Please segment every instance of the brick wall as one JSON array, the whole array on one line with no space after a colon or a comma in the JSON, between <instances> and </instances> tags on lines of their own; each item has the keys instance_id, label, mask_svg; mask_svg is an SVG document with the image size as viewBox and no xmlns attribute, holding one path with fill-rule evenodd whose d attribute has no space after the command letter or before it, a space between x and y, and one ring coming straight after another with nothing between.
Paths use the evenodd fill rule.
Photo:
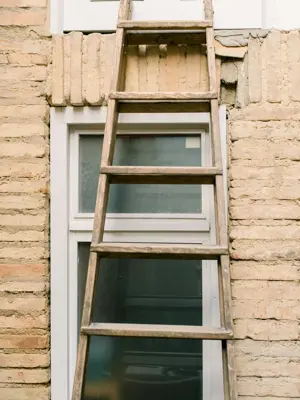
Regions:
<instances>
[{"instance_id":1,"label":"brick wall","mask_svg":"<svg viewBox=\"0 0 300 400\"><path fill-rule=\"evenodd\" d=\"M48 202L49 160L49 109L45 95L45 82L51 47L51 42L48 31L46 0L1 0L0 5L0 398L4 400L44 400L49 398L49 311L48 286L49 276L48 253L49 210Z\"/></svg>"},{"instance_id":2,"label":"brick wall","mask_svg":"<svg viewBox=\"0 0 300 400\"><path fill-rule=\"evenodd\" d=\"M300 353L299 330L300 300L300 249L299 161L300 117L300 34L296 31L288 33L263 32L232 34L219 32L220 41L248 45L248 52L243 60L223 58L221 72L222 83L221 99L228 107L228 127L231 263L233 304L234 308L238 389L241 400L284 400L300 398ZM7 400L49 399L49 276L48 253L49 209L48 205L49 157L49 102L60 105L101 104L109 82L109 60L111 36L72 34L51 39L48 28L46 0L2 0L0 8L0 250L0 398ZM131 88L145 90L155 86L163 91L178 88L199 90L201 77L205 77L205 68L197 70L196 62L201 61L199 50L167 51L162 47L159 54L156 50L131 54L130 67L139 78ZM98 81L99 85L89 86L88 74ZM178 67L179 74L171 76L174 66ZM78 56L80 63L70 62ZM56 78L52 83L52 72Z\"/></svg>"},{"instance_id":3,"label":"brick wall","mask_svg":"<svg viewBox=\"0 0 300 400\"><path fill-rule=\"evenodd\" d=\"M300 352L299 329L300 301L300 242L300 207L299 203L300 191L300 115L299 111L300 67L300 36L298 31L288 33L272 32L264 39L258 38L250 39L248 55L245 60L246 79L240 82L240 93L243 93L243 108L239 109L231 107L228 113L228 122L230 158L230 211L230 222L232 290L235 322L236 356L238 379L238 391L242 400L285 400L293 398L300 398Z\"/></svg>"}]
</instances>

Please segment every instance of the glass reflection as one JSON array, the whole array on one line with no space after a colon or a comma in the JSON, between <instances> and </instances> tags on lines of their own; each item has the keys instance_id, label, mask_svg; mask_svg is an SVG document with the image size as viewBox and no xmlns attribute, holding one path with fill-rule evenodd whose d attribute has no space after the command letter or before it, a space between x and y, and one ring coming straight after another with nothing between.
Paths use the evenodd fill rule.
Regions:
<instances>
[{"instance_id":1,"label":"glass reflection","mask_svg":"<svg viewBox=\"0 0 300 400\"><path fill-rule=\"evenodd\" d=\"M202 390L202 341L194 340L141 338L91 337L90 346L83 395L83 400L184 400L202 400Z\"/></svg>"},{"instance_id":2,"label":"glass reflection","mask_svg":"<svg viewBox=\"0 0 300 400\"><path fill-rule=\"evenodd\" d=\"M111 185L108 207L108 212L115 213L201 213L201 185L153 185L133 184L125 185ZM114 165L143 166L201 166L201 158L200 137L174 136L139 136L122 136L117 138ZM99 174L99 166L102 147L102 137L94 135L81 135L79 142L79 212L94 212L97 185Z\"/></svg>"}]
</instances>

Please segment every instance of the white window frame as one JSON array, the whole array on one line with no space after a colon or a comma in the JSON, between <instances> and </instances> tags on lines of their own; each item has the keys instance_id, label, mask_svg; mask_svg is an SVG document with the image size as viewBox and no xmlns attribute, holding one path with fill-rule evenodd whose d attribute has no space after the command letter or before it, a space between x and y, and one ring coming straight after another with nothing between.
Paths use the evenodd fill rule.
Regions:
<instances>
[{"instance_id":1,"label":"white window frame","mask_svg":"<svg viewBox=\"0 0 300 400\"><path fill-rule=\"evenodd\" d=\"M76 200L70 201L70 193L78 193L77 171L78 167L78 135L95 132L95 125L104 126L106 115L106 107L85 108L68 108L52 108L51 114L51 267L51 400L70 400L77 348L77 276L73 269L77 265L78 257L77 251L79 242L90 242L93 214L81 214L77 212ZM206 363L203 373L204 380L204 400L222 399L223 393L220 343L213 341L205 341L203 348L203 359L210 360L210 364ZM203 325L219 326L219 314L217 280L217 269L213 261L205 261L203 271L203 277L206 283L203 287L203 301L205 305L203 311ZM189 224L189 229L200 229L203 243L212 242L215 236L213 211L212 207L203 207L203 214L182 219L181 215L165 215L169 218L155 219L156 223L166 223L170 231L179 224ZM169 123L187 124L191 127L196 126L204 133L209 125L209 114L155 114L155 122L162 133ZM123 230L129 225L125 215L114 215L110 214L106 226L106 240L113 240L117 241L120 236L124 240ZM153 123L153 114L120 114L120 124L131 124L135 126L142 123ZM226 171L226 110L223 105L220 109L220 118L223 146L224 171ZM205 146L205 151L209 158L208 141L204 139L201 144ZM143 223L147 225L153 216L148 216ZM212 188L206 187L211 193L206 193L212 198ZM201 134L203 139L209 134ZM187 241L193 240L188 236ZM145 235L145 240L150 240ZM130 240L135 238L126 237ZM214 380L217 374L218 379Z\"/></svg>"},{"instance_id":2,"label":"white window frame","mask_svg":"<svg viewBox=\"0 0 300 400\"><path fill-rule=\"evenodd\" d=\"M300 27L299 15L300 11L300 5L298 0L214 0L215 20L215 29L295 29ZM100 3L96 0L57 0L51 0L51 33L58 33L75 30L84 31L115 31L118 1L111 4L107 1ZM133 18L144 19L171 19L168 15L169 7L167 1L151 0L150 6L146 7L142 3L137 1L133 13ZM200 5L198 14L196 0L180 0L184 3L186 14L179 6L177 14L172 15L173 19L195 19L196 14L198 19L203 19L204 15ZM176 11L173 6L172 11ZM157 2L158 6L154 6Z\"/></svg>"}]
</instances>

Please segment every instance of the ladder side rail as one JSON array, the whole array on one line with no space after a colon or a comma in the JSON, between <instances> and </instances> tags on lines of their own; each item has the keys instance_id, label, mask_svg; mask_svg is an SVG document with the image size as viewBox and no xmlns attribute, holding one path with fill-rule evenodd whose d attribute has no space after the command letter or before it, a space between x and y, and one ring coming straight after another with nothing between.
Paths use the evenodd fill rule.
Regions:
<instances>
[{"instance_id":1,"label":"ladder side rail","mask_svg":"<svg viewBox=\"0 0 300 400\"><path fill-rule=\"evenodd\" d=\"M104 233L105 218L107 206L109 189L107 175L99 175L93 233L92 238L92 243L102 241ZM81 326L89 325L91 321L92 310L96 280L98 255L92 252L90 254L83 309ZM89 343L89 337L81 332L80 334L72 397L72 400L81 400L83 388L84 378L87 360ZM113 157L115 138L114 140L116 126L118 117L117 110L117 105L115 100L109 100L108 105L107 117L102 154L102 159L104 159L104 166L111 161ZM124 29L119 29L116 34L115 66L112 81L112 87L114 91L118 90L121 72L120 70L124 49ZM130 0L120 0L120 5L118 19L124 19L128 17L130 9Z\"/></svg>"},{"instance_id":2,"label":"ladder side rail","mask_svg":"<svg viewBox=\"0 0 300 400\"><path fill-rule=\"evenodd\" d=\"M220 257L218 264L219 288L220 302L221 326L233 331L231 300L231 294L230 265L229 256L225 255ZM234 353L234 340L227 340L222 342L223 373L224 385L224 394L225 400L238 400L237 392ZM224 175L220 177L216 177L216 183L214 188L215 194L216 225L217 243L221 243L228 246L227 229L226 222L224 188ZM221 135L219 121L218 100L211 100L211 134L213 166L222 167ZM208 67L210 90L217 91L217 76L214 45L214 29L208 27L206 30ZM213 20L213 11L212 0L204 0L205 19Z\"/></svg>"}]
</instances>

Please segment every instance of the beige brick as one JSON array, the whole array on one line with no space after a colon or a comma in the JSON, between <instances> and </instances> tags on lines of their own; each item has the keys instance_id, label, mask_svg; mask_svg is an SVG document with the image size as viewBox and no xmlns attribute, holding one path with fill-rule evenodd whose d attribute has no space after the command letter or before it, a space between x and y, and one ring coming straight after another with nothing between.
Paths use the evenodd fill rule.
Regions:
<instances>
[{"instance_id":1,"label":"beige brick","mask_svg":"<svg viewBox=\"0 0 300 400\"><path fill-rule=\"evenodd\" d=\"M45 154L45 146L44 146L40 144L34 144L19 142L13 142L7 143L3 142L1 143L0 144L0 157L20 157L18 158L27 157L43 157Z\"/></svg>"},{"instance_id":2,"label":"beige brick","mask_svg":"<svg viewBox=\"0 0 300 400\"><path fill-rule=\"evenodd\" d=\"M49 106L43 105L17 105L13 106L9 106L0 106L0 120L4 119L11 120L8 122L13 122L21 120L23 121L27 120L31 123L35 123L37 121L43 121L48 124L49 118Z\"/></svg>"},{"instance_id":3,"label":"beige brick","mask_svg":"<svg viewBox=\"0 0 300 400\"><path fill-rule=\"evenodd\" d=\"M0 277L26 277L30 276L31 278L38 277L42 277L46 275L47 271L47 265L43 264L39 263L41 264L0 264Z\"/></svg>"},{"instance_id":4,"label":"beige brick","mask_svg":"<svg viewBox=\"0 0 300 400\"><path fill-rule=\"evenodd\" d=\"M232 159L251 159L249 160L258 159L290 159L295 161L300 159L300 143L295 141L295 142L284 141L284 140L273 142L265 140L247 139L235 141L232 145L231 153Z\"/></svg>"},{"instance_id":5,"label":"beige brick","mask_svg":"<svg viewBox=\"0 0 300 400\"><path fill-rule=\"evenodd\" d=\"M234 240L232 244L232 248L231 255L233 259L258 260L273 260L280 259L291 260L291 261L300 259L300 249L298 245L297 246L298 241L266 241L238 240Z\"/></svg>"},{"instance_id":6,"label":"beige brick","mask_svg":"<svg viewBox=\"0 0 300 400\"><path fill-rule=\"evenodd\" d=\"M32 180L16 181L12 181L5 183L1 183L0 181L0 193L10 193L8 194L24 193L28 194L33 193L41 193L45 194L49 193L48 183L44 180L46 179L42 179L40 180Z\"/></svg>"},{"instance_id":7,"label":"beige brick","mask_svg":"<svg viewBox=\"0 0 300 400\"><path fill-rule=\"evenodd\" d=\"M20 227L44 227L46 222L45 219L45 215L26 215L22 214L16 215L1 215L0 213L0 226L14 226L19 228Z\"/></svg>"},{"instance_id":8,"label":"beige brick","mask_svg":"<svg viewBox=\"0 0 300 400\"><path fill-rule=\"evenodd\" d=\"M236 61L236 65L238 66L238 79L236 91L236 107L241 108L243 108L247 106L249 102L249 98L248 77L248 56L246 53L244 61Z\"/></svg>"},{"instance_id":9,"label":"beige brick","mask_svg":"<svg viewBox=\"0 0 300 400\"><path fill-rule=\"evenodd\" d=\"M101 75L100 83L101 93L106 93L110 90L112 74L112 70L111 66L113 61L115 44L115 37L114 33L109 35L101 35L101 40L100 67ZM140 82L139 81L138 76L136 76L136 83ZM138 86L136 90L140 90ZM138 64L138 58L137 61Z\"/></svg>"},{"instance_id":10,"label":"beige brick","mask_svg":"<svg viewBox=\"0 0 300 400\"><path fill-rule=\"evenodd\" d=\"M15 25L22 26L39 25L43 25L46 20L46 12L40 9L30 10L20 10L16 9L12 10L8 10L2 9L0 12L0 25Z\"/></svg>"},{"instance_id":11,"label":"beige brick","mask_svg":"<svg viewBox=\"0 0 300 400\"><path fill-rule=\"evenodd\" d=\"M300 284L297 282L264 281L246 281L241 280L232 282L232 294L234 298L241 299L246 299L267 300L298 300L299 296Z\"/></svg>"},{"instance_id":12,"label":"beige brick","mask_svg":"<svg viewBox=\"0 0 300 400\"><path fill-rule=\"evenodd\" d=\"M300 359L292 360L288 358L279 358L279 359L272 357L259 357L259 358L248 356L239 356L236 360L237 373L240 377L244 376L267 377L300 377Z\"/></svg>"},{"instance_id":13,"label":"beige brick","mask_svg":"<svg viewBox=\"0 0 300 400\"><path fill-rule=\"evenodd\" d=\"M248 68L249 90L249 101L255 103L260 102L262 98L262 63L261 46L261 42L259 38L251 38L250 36L248 47Z\"/></svg>"},{"instance_id":14,"label":"beige brick","mask_svg":"<svg viewBox=\"0 0 300 400\"><path fill-rule=\"evenodd\" d=\"M3 177L31 178L37 177L41 177L45 176L47 163L45 160L37 159L33 159L26 162L22 160L21 162L17 162L16 160L12 161L10 160L0 161L0 175Z\"/></svg>"},{"instance_id":15,"label":"beige brick","mask_svg":"<svg viewBox=\"0 0 300 400\"><path fill-rule=\"evenodd\" d=\"M241 199L244 201L245 199L262 200L274 199L285 200L298 200L300 196L300 184L299 180L295 179L282 182L283 181L278 178L274 180L264 181L237 180L232 182L232 187L230 193L230 197L233 199Z\"/></svg>"},{"instance_id":16,"label":"beige brick","mask_svg":"<svg viewBox=\"0 0 300 400\"><path fill-rule=\"evenodd\" d=\"M31 400L35 399L42 400L49 400L50 392L50 388L45 387L43 386L39 386L41 387L36 387L32 388L24 387L2 388L0 388L0 398L2 398L6 400Z\"/></svg>"},{"instance_id":17,"label":"beige brick","mask_svg":"<svg viewBox=\"0 0 300 400\"><path fill-rule=\"evenodd\" d=\"M64 90L64 35L54 35L52 41L52 63L53 61L52 70L52 105L65 105Z\"/></svg>"},{"instance_id":18,"label":"beige brick","mask_svg":"<svg viewBox=\"0 0 300 400\"><path fill-rule=\"evenodd\" d=\"M126 74L125 87L126 91L139 91L139 84L138 79L133 79L133 77L137 77L139 73L138 46L129 46L126 59ZM154 68L151 64L151 69L155 69L156 73L156 77L154 77L154 73L151 74L153 87L156 87L158 91L158 68L155 64ZM103 78L102 74L103 64L105 57L100 56L100 67L101 71L100 84L102 90L103 82ZM104 51L103 48L105 44L104 39L103 40L104 35L102 35L101 40L101 53ZM151 61L154 59L151 57ZM156 51L159 52L159 49ZM153 62L150 63L153 64ZM150 53L151 55L151 50Z\"/></svg>"},{"instance_id":19,"label":"beige brick","mask_svg":"<svg viewBox=\"0 0 300 400\"><path fill-rule=\"evenodd\" d=\"M0 54L0 64L8 64L8 56L5 54Z\"/></svg>"},{"instance_id":20,"label":"beige brick","mask_svg":"<svg viewBox=\"0 0 300 400\"><path fill-rule=\"evenodd\" d=\"M231 61L223 61L221 67L221 76L222 82L224 82L226 84L233 84L237 82L238 78L238 73L236 64L234 63L230 60Z\"/></svg>"},{"instance_id":21,"label":"beige brick","mask_svg":"<svg viewBox=\"0 0 300 400\"><path fill-rule=\"evenodd\" d=\"M26 293L33 293L38 294L38 293L42 294L47 290L47 286L45 282L38 282L32 281L35 279L30 276L27 277L28 281L22 280L24 281L14 281L10 282L6 281L0 281L0 292L13 293L23 292Z\"/></svg>"},{"instance_id":22,"label":"beige brick","mask_svg":"<svg viewBox=\"0 0 300 400\"><path fill-rule=\"evenodd\" d=\"M289 106L277 105L271 105L265 104L260 106L255 105L239 110L234 108L230 113L230 120L235 120L258 121L274 121L293 120L300 121L300 111L298 107L293 105Z\"/></svg>"},{"instance_id":23,"label":"beige brick","mask_svg":"<svg viewBox=\"0 0 300 400\"><path fill-rule=\"evenodd\" d=\"M279 320L290 320L295 321L299 320L300 312L300 300L273 300L269 296L269 291L266 290L265 299L261 300L252 300L248 299L244 300L238 297L237 300L233 300L233 317L237 319L247 318L260 319L271 319L273 318Z\"/></svg>"},{"instance_id":24,"label":"beige brick","mask_svg":"<svg viewBox=\"0 0 300 400\"><path fill-rule=\"evenodd\" d=\"M256 202L250 205L234 206L230 207L230 214L232 219L239 219L243 220L256 219L260 220L267 219L283 219L298 220L300 217L300 207L296 204L292 204L288 203L284 205L282 204L277 205L271 204L263 204L260 202Z\"/></svg>"},{"instance_id":25,"label":"beige brick","mask_svg":"<svg viewBox=\"0 0 300 400\"><path fill-rule=\"evenodd\" d=\"M257 180L257 181L273 179L282 180L287 184L287 181L291 180L300 179L300 170L297 162L292 163L292 165L286 166L279 166L262 167L258 168L257 166L242 166L238 161L238 165L232 164L230 170L230 178L233 180L239 180L246 179Z\"/></svg>"},{"instance_id":26,"label":"beige brick","mask_svg":"<svg viewBox=\"0 0 300 400\"><path fill-rule=\"evenodd\" d=\"M12 123L14 124L2 124L0 127L0 137L3 138L13 138L22 137L43 136L47 136L49 132L49 128L44 124L43 123L37 124L23 124L25 123L20 124L16 124Z\"/></svg>"},{"instance_id":27,"label":"beige brick","mask_svg":"<svg viewBox=\"0 0 300 400\"><path fill-rule=\"evenodd\" d=\"M9 80L32 81L45 81L47 72L47 70L45 66L32 66L28 67L14 66L1 66L0 69L0 75L2 80Z\"/></svg>"},{"instance_id":28,"label":"beige brick","mask_svg":"<svg viewBox=\"0 0 300 400\"><path fill-rule=\"evenodd\" d=\"M9 328L14 329L30 329L35 328L46 329L49 325L49 319L48 317L45 313L44 315L36 316L36 317L28 315L24 316L16 317L18 316L0 316L0 328L5 329Z\"/></svg>"},{"instance_id":29,"label":"beige brick","mask_svg":"<svg viewBox=\"0 0 300 400\"><path fill-rule=\"evenodd\" d=\"M29 368L48 367L50 364L50 353L42 354L38 354L16 353L0 353L0 364L2 368L6 367L9 368Z\"/></svg>"},{"instance_id":30,"label":"beige brick","mask_svg":"<svg viewBox=\"0 0 300 400\"><path fill-rule=\"evenodd\" d=\"M30 196L22 195L18 196L0 195L0 209L6 209L4 210L12 209L21 210L32 209L36 210L40 208L45 207L46 202L45 200L45 196L42 194L34 194Z\"/></svg>"},{"instance_id":31,"label":"beige brick","mask_svg":"<svg viewBox=\"0 0 300 400\"><path fill-rule=\"evenodd\" d=\"M281 67L282 60L281 47L281 32L273 30L267 37L264 41L263 45L264 57L265 64L263 65L264 69L263 79L267 80L265 83L266 95L266 100L270 102L281 102L281 86L282 82Z\"/></svg>"},{"instance_id":32,"label":"beige brick","mask_svg":"<svg viewBox=\"0 0 300 400\"><path fill-rule=\"evenodd\" d=\"M166 79L165 84L166 82L166 87L167 91L179 91L179 76L178 72L179 68L179 50L178 46L168 46L167 48ZM193 50L193 56L195 62L190 64L190 68L197 65L200 66L200 50L198 46L194 46ZM194 85L200 87L200 68L199 68L193 72L194 80ZM147 78L150 72L147 67ZM190 84L191 90L195 90L192 86Z\"/></svg>"},{"instance_id":33,"label":"beige brick","mask_svg":"<svg viewBox=\"0 0 300 400\"><path fill-rule=\"evenodd\" d=\"M32 65L31 58L30 54L24 53L10 53L12 54L8 54L8 60L10 64L16 64L20 66L28 66Z\"/></svg>"},{"instance_id":34,"label":"beige brick","mask_svg":"<svg viewBox=\"0 0 300 400\"><path fill-rule=\"evenodd\" d=\"M258 358L263 357L271 357L277 359L283 358L294 359L299 359L300 355L300 341L256 341L248 339L244 340L235 340L235 351L237 356L248 355Z\"/></svg>"},{"instance_id":35,"label":"beige brick","mask_svg":"<svg viewBox=\"0 0 300 400\"><path fill-rule=\"evenodd\" d=\"M64 81L63 79L64 84L63 89L64 87L64 96L67 102L70 103L70 83L71 55L71 45L70 34L68 34L63 36L64 58L64 62L63 66L64 70Z\"/></svg>"},{"instance_id":36,"label":"beige brick","mask_svg":"<svg viewBox=\"0 0 300 400\"><path fill-rule=\"evenodd\" d=\"M248 239L255 240L259 239L270 240L285 240L300 239L300 226L298 225L292 226L294 225L288 226L262 226L256 225L258 226L236 226L231 229L230 234L230 238L235 239ZM0 205L1 203L1 197L0 199Z\"/></svg>"},{"instance_id":37,"label":"beige brick","mask_svg":"<svg viewBox=\"0 0 300 400\"><path fill-rule=\"evenodd\" d=\"M40 65L48 65L50 62L50 57L46 55L36 54L30 54L30 56L31 64Z\"/></svg>"},{"instance_id":38,"label":"beige brick","mask_svg":"<svg viewBox=\"0 0 300 400\"><path fill-rule=\"evenodd\" d=\"M298 328L298 321L281 321L267 320L245 319L236 319L235 322L234 331L234 335L236 339L243 339L250 338L256 340L270 340L274 341L291 340L298 340L299 335Z\"/></svg>"},{"instance_id":39,"label":"beige brick","mask_svg":"<svg viewBox=\"0 0 300 400\"><path fill-rule=\"evenodd\" d=\"M47 301L46 298L32 297L17 297L17 298L9 296L5 296L7 297L0 297L0 310L3 311L7 311L8 310L20 312L25 313L23 312L41 311L46 310L47 305Z\"/></svg>"},{"instance_id":40,"label":"beige brick","mask_svg":"<svg viewBox=\"0 0 300 400\"><path fill-rule=\"evenodd\" d=\"M33 231L35 230L30 231L26 230L22 231L20 230L16 232L11 233L10 230L6 232L3 228L1 231L0 229L0 241L9 242L34 242L41 241L45 240L46 236L44 231Z\"/></svg>"},{"instance_id":41,"label":"beige brick","mask_svg":"<svg viewBox=\"0 0 300 400\"><path fill-rule=\"evenodd\" d=\"M290 140L294 139L299 140L300 136L300 121L269 121L265 122L251 121L232 121L230 124L230 131L231 139L235 141L241 139L267 139Z\"/></svg>"},{"instance_id":42,"label":"beige brick","mask_svg":"<svg viewBox=\"0 0 300 400\"><path fill-rule=\"evenodd\" d=\"M27 247L22 247L25 245L18 247L13 245L0 248L0 258L12 260L35 260L44 259L48 257L48 252L46 248L46 243L44 246L41 244L30 245L26 243Z\"/></svg>"},{"instance_id":43,"label":"beige brick","mask_svg":"<svg viewBox=\"0 0 300 400\"><path fill-rule=\"evenodd\" d=\"M270 219L258 220L252 219L249 219L245 220L231 220L231 227L242 226L255 226L276 227L280 226L285 227L290 225L295 226L299 225L297 221L291 222L290 220L286 219ZM247 198L245 204L248 205L249 201L248 202ZM281 203L285 203L283 202L278 202ZM235 202L234 200L231 202ZM242 201L241 204L243 204Z\"/></svg>"},{"instance_id":44,"label":"beige brick","mask_svg":"<svg viewBox=\"0 0 300 400\"><path fill-rule=\"evenodd\" d=\"M101 38L101 34L97 33L94 33L87 36L87 77L86 96L86 100L89 104L94 105L99 105L102 101L102 97L100 91L100 60Z\"/></svg>"},{"instance_id":45,"label":"beige brick","mask_svg":"<svg viewBox=\"0 0 300 400\"><path fill-rule=\"evenodd\" d=\"M45 55L50 54L51 42L46 40L33 40L29 39L27 33L27 36L18 40L17 39L13 40L11 37L1 40L0 45L0 51L8 52L12 54L13 52L20 53L20 55L30 54ZM2 37L4 36L2 33Z\"/></svg>"},{"instance_id":46,"label":"beige brick","mask_svg":"<svg viewBox=\"0 0 300 400\"><path fill-rule=\"evenodd\" d=\"M282 281L287 281L300 280L300 262L281 262L276 260L275 264L271 264L267 262L253 262L249 261L245 262L242 261L238 262L233 262L231 265L231 279L250 280L259 280Z\"/></svg>"},{"instance_id":47,"label":"beige brick","mask_svg":"<svg viewBox=\"0 0 300 400\"><path fill-rule=\"evenodd\" d=\"M23 383L30 384L45 383L49 382L50 378L49 374L49 370L45 369L35 369L31 370L23 369L6 369L0 368L0 382L5 383Z\"/></svg>"},{"instance_id":48,"label":"beige brick","mask_svg":"<svg viewBox=\"0 0 300 400\"><path fill-rule=\"evenodd\" d=\"M150 91L158 91L159 89L159 47L157 46L149 46L148 45L146 54L147 70L147 90ZM133 72L131 81L135 75ZM180 62L180 53L179 55L179 64Z\"/></svg>"},{"instance_id":49,"label":"beige brick","mask_svg":"<svg viewBox=\"0 0 300 400\"><path fill-rule=\"evenodd\" d=\"M5 106L10 105L17 105L21 104L26 105L37 105L48 104L44 95L44 84L37 82L33 82L35 83L20 81L22 82L13 83L9 86L8 81L4 83L0 83L0 106L3 105Z\"/></svg>"},{"instance_id":50,"label":"beige brick","mask_svg":"<svg viewBox=\"0 0 300 400\"><path fill-rule=\"evenodd\" d=\"M297 72L300 67L300 59L298 49L300 45L300 37L298 31L292 31L287 34L287 53L289 61L288 65L289 69L288 77L289 83L289 96L290 100L295 101L299 101L300 99L299 89L300 85L300 80L299 75Z\"/></svg>"},{"instance_id":51,"label":"beige brick","mask_svg":"<svg viewBox=\"0 0 300 400\"><path fill-rule=\"evenodd\" d=\"M1 6L4 7L13 7L11 8L18 7L25 7L23 8L32 7L46 7L47 3L47 0L1 0Z\"/></svg>"},{"instance_id":52,"label":"beige brick","mask_svg":"<svg viewBox=\"0 0 300 400\"><path fill-rule=\"evenodd\" d=\"M13 349L47 349L49 345L49 339L48 335L18 335L0 334L0 348Z\"/></svg>"},{"instance_id":53,"label":"beige brick","mask_svg":"<svg viewBox=\"0 0 300 400\"><path fill-rule=\"evenodd\" d=\"M253 378L247 377L249 378L238 378L238 393L241 395L256 396L260 396L264 397L269 396L273 396L277 399L278 397L299 398L300 394L300 378L257 378L253 377Z\"/></svg>"},{"instance_id":54,"label":"beige brick","mask_svg":"<svg viewBox=\"0 0 300 400\"><path fill-rule=\"evenodd\" d=\"M71 35L71 79L70 100L72 105L78 106L83 105L82 88L82 50L83 34L80 32L72 32Z\"/></svg>"}]
</instances>

